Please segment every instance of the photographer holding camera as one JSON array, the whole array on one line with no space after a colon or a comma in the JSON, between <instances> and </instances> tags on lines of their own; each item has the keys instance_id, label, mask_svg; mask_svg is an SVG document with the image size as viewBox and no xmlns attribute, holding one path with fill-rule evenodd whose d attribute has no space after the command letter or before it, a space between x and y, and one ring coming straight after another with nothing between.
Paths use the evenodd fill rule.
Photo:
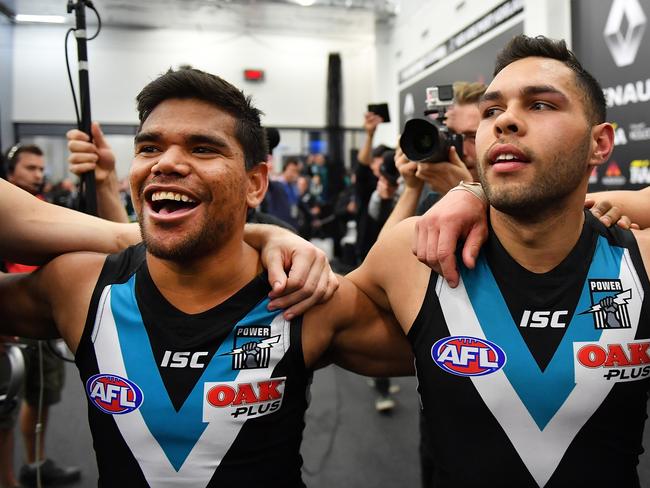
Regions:
<instances>
[{"instance_id":1,"label":"photographer holding camera","mask_svg":"<svg viewBox=\"0 0 650 488\"><path fill-rule=\"evenodd\" d=\"M454 82L452 95L448 85L427 89L427 114L437 114L437 118L432 122L421 119L413 119L408 121L395 154L395 164L404 180L404 189L389 218L382 228L382 232L408 217L422 214L440 198L461 181L467 182L478 181L475 136L480 119L477 103L487 87L482 82ZM430 189L423 197L424 184Z\"/></svg>"},{"instance_id":2,"label":"photographer holding camera","mask_svg":"<svg viewBox=\"0 0 650 488\"><path fill-rule=\"evenodd\" d=\"M368 215L377 222L380 229L389 217L396 203L399 186L398 182L400 175L395 162L395 151L389 150L384 152L381 163L379 167L379 176L376 188L371 196L368 207Z\"/></svg>"}]
</instances>

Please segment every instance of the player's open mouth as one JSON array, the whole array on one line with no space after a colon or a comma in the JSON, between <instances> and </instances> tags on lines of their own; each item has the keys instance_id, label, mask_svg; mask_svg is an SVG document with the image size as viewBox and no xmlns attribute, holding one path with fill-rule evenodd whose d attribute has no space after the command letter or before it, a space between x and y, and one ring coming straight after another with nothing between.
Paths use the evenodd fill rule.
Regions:
<instances>
[{"instance_id":1,"label":"player's open mouth","mask_svg":"<svg viewBox=\"0 0 650 488\"><path fill-rule=\"evenodd\" d=\"M505 153L507 154L500 154L494 161L494 163L503 162L516 161L520 162L524 162L519 156L509 153Z\"/></svg>"},{"instance_id":2,"label":"player's open mouth","mask_svg":"<svg viewBox=\"0 0 650 488\"><path fill-rule=\"evenodd\" d=\"M517 146L510 144L500 144L490 149L488 156L488 160L491 167L495 172L505 174L519 171L527 167L531 162L530 158L521 150Z\"/></svg>"},{"instance_id":3,"label":"player's open mouth","mask_svg":"<svg viewBox=\"0 0 650 488\"><path fill-rule=\"evenodd\" d=\"M172 214L177 215L187 212L198 206L199 202L195 199L187 194L175 191L167 191L159 190L149 194L147 198L150 207L153 212L161 216L172 215Z\"/></svg>"}]
</instances>

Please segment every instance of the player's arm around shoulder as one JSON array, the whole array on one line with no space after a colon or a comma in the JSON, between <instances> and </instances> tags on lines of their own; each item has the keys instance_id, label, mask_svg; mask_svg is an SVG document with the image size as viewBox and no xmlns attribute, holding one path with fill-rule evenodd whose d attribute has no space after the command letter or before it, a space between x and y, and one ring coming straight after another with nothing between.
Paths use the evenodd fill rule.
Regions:
<instances>
[{"instance_id":1,"label":"player's arm around shoulder","mask_svg":"<svg viewBox=\"0 0 650 488\"><path fill-rule=\"evenodd\" d=\"M3 274L0 278L0 314L3 318L2 323L2 333L24 337L43 338L63 337L71 350L75 351L82 333L93 289L105 260L105 254L79 252L66 254L56 258L34 272L29 274Z\"/></svg>"},{"instance_id":2,"label":"player's arm around shoulder","mask_svg":"<svg viewBox=\"0 0 650 488\"><path fill-rule=\"evenodd\" d=\"M427 266L419 261L412 251L412 245L414 240L417 217L406 219L399 223L382 235L372 248L361 266L346 276L358 287L383 309L391 312L397 319L404 333L408 333L419 311L425 296L431 271Z\"/></svg>"},{"instance_id":3,"label":"player's arm around shoulder","mask_svg":"<svg viewBox=\"0 0 650 488\"><path fill-rule=\"evenodd\" d=\"M330 301L309 310L304 316L302 336L303 352L307 366L314 369L333 363L360 374L372 376L396 376L413 374L413 360L410 346L404 334L392 315L382 310L362 291L348 279L339 277L340 286Z\"/></svg>"}]
</instances>

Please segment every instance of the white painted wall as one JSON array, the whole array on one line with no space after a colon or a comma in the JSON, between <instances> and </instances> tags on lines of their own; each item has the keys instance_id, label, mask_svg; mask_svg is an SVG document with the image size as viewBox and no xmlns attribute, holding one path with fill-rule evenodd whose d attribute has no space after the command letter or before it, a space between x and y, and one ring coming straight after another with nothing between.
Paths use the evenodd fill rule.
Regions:
<instances>
[{"instance_id":1,"label":"white painted wall","mask_svg":"<svg viewBox=\"0 0 650 488\"><path fill-rule=\"evenodd\" d=\"M11 75L12 67L13 45L13 26L5 16L0 14L0 153L13 144L14 140L12 121L12 80Z\"/></svg>"},{"instance_id":2,"label":"white painted wall","mask_svg":"<svg viewBox=\"0 0 650 488\"><path fill-rule=\"evenodd\" d=\"M312 38L274 34L251 35L239 33L157 29L147 30L104 29L96 40L89 43L90 76L93 118L108 123L135 123L134 97L145 84L170 67L186 64L218 74L253 96L257 106L266 113L265 124L272 125L321 127L325 125L325 103L328 54L335 51L341 54L345 97L342 123L359 126L359 115L369 100L375 69L374 35L360 35L343 39ZM54 26L20 25L15 28L13 120L23 122L58 122L74 120L64 60L63 41L65 28ZM242 73L244 68L260 68L266 71L266 81L258 84L244 82ZM69 51L76 70L76 52L72 40Z\"/></svg>"},{"instance_id":3,"label":"white painted wall","mask_svg":"<svg viewBox=\"0 0 650 488\"><path fill-rule=\"evenodd\" d=\"M394 122L382 125L375 135L376 143L394 144L398 128L396 111L399 104L398 96L399 92L398 75L399 71L407 66L502 3L504 0L400 0L401 10L391 25L381 27L376 33L377 71L375 86L377 97L388 101L395 113ZM524 19L524 32L528 35L544 35L554 38L565 38L570 45L571 31L570 0L525 0ZM454 55L459 57L465 51L461 50Z\"/></svg>"},{"instance_id":4,"label":"white painted wall","mask_svg":"<svg viewBox=\"0 0 650 488\"><path fill-rule=\"evenodd\" d=\"M325 125L325 107L327 60L329 52L340 52L343 61L344 97L343 124L349 127L360 127L367 103L389 102L394 122L398 119L398 72L428 51L499 5L503 0L401 0L401 12L388 24L378 25L375 33L335 35L317 38L301 34L290 35L265 31L257 33L221 30L182 30L160 29L138 30L106 28L97 39L89 44L93 118L107 123L136 123L134 97L146 83L171 66L187 64L219 74L253 96L255 102L266 114L265 125L321 127ZM74 118L64 61L63 42L65 28L57 26L18 25L14 30L13 83L13 120L20 122L72 122ZM524 18L525 32L530 35L542 34L570 39L570 0L526 0ZM374 143L396 144L397 122L380 125ZM261 84L245 83L242 78L242 70L249 67L265 69L266 81ZM69 51L76 69L75 45L71 40ZM285 144L286 153L299 152L302 148Z\"/></svg>"}]
</instances>

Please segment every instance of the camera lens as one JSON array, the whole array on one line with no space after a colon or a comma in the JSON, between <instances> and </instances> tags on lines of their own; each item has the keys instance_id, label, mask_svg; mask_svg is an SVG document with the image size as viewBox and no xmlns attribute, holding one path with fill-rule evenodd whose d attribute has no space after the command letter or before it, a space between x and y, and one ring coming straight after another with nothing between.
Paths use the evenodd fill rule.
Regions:
<instances>
[{"instance_id":1,"label":"camera lens","mask_svg":"<svg viewBox=\"0 0 650 488\"><path fill-rule=\"evenodd\" d=\"M412 161L419 161L434 162L446 160L447 154L444 145L445 144L444 135L436 125L428 120L420 119L411 119L406 122L404 130L400 140L400 146L408 158Z\"/></svg>"},{"instance_id":2,"label":"camera lens","mask_svg":"<svg viewBox=\"0 0 650 488\"><path fill-rule=\"evenodd\" d=\"M415 137L413 142L415 150L419 153L427 153L431 151L433 146L435 142L431 134L420 134L416 137Z\"/></svg>"}]
</instances>

